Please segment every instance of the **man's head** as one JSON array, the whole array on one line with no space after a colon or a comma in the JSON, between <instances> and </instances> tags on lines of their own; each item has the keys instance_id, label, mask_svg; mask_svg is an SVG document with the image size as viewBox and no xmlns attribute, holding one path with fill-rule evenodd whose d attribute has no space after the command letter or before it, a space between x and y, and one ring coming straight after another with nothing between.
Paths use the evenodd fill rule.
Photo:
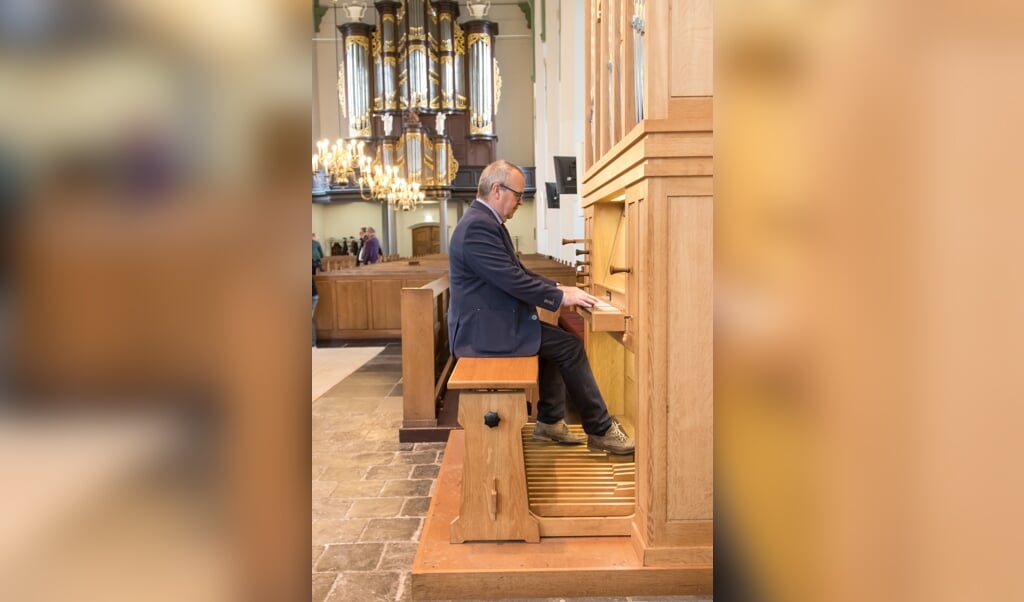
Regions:
<instances>
[{"instance_id":1,"label":"man's head","mask_svg":"<svg viewBox=\"0 0 1024 602\"><path fill-rule=\"evenodd\" d=\"M359 235L359 239L361 240L366 238L367 228L368 227L361 227L360 230Z\"/></svg>"},{"instance_id":2,"label":"man's head","mask_svg":"<svg viewBox=\"0 0 1024 602\"><path fill-rule=\"evenodd\" d=\"M479 181L477 194L480 199L491 207L506 221L512 218L518 208L522 203L522 197L525 184L525 176L521 169L508 161L499 160L485 167Z\"/></svg>"},{"instance_id":3,"label":"man's head","mask_svg":"<svg viewBox=\"0 0 1024 602\"><path fill-rule=\"evenodd\" d=\"M316 240L317 237L315 233L312 233L312 240Z\"/></svg>"},{"instance_id":4,"label":"man's head","mask_svg":"<svg viewBox=\"0 0 1024 602\"><path fill-rule=\"evenodd\" d=\"M374 237L375 235L375 229L372 227L367 227L366 230L366 236L367 238Z\"/></svg>"}]
</instances>

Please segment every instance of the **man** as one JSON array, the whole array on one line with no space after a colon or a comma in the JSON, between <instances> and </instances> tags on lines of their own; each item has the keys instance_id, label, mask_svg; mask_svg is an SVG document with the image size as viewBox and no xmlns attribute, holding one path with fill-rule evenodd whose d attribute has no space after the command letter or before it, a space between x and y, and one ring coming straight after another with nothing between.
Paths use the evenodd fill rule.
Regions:
<instances>
[{"instance_id":1,"label":"man","mask_svg":"<svg viewBox=\"0 0 1024 602\"><path fill-rule=\"evenodd\" d=\"M364 253L367 227L361 227L360 230L358 240L357 258L356 265L358 266L364 264L364 260L365 252Z\"/></svg>"},{"instance_id":2,"label":"man","mask_svg":"<svg viewBox=\"0 0 1024 602\"><path fill-rule=\"evenodd\" d=\"M312 233L312 259L314 263L320 261L324 256L324 252L320 242L318 241L315 233Z\"/></svg>"},{"instance_id":3,"label":"man","mask_svg":"<svg viewBox=\"0 0 1024 602\"><path fill-rule=\"evenodd\" d=\"M538 418L533 438L567 444L579 444L583 442L570 433L565 422L566 388L578 407L589 448L616 454L632 454L635 444L616 420L610 416L579 339L568 332L539 320L536 306L551 310L572 306L593 307L599 299L574 286L564 286L525 269L519 261L504 222L512 218L522 202L525 177L521 169L506 161L498 161L486 167L479 180L477 197L454 230L450 245L450 276L449 336L452 353L458 357L539 356L539 383Z\"/></svg>"},{"instance_id":4,"label":"man","mask_svg":"<svg viewBox=\"0 0 1024 602\"><path fill-rule=\"evenodd\" d=\"M373 264L378 261L380 250L380 246L379 239L376 238L374 227L366 227L365 242L363 252L363 264Z\"/></svg>"}]
</instances>

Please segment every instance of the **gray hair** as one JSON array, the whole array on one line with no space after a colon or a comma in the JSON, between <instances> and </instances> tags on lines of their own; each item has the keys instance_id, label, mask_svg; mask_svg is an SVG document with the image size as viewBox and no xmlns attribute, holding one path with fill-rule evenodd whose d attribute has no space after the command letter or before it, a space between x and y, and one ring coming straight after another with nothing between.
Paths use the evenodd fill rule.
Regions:
<instances>
[{"instance_id":1,"label":"gray hair","mask_svg":"<svg viewBox=\"0 0 1024 602\"><path fill-rule=\"evenodd\" d=\"M513 170L519 172L525 178L525 174L521 168L505 160L498 160L488 165L483 171L479 180L477 194L479 198L483 199L488 195L491 188L494 184L505 184Z\"/></svg>"}]
</instances>

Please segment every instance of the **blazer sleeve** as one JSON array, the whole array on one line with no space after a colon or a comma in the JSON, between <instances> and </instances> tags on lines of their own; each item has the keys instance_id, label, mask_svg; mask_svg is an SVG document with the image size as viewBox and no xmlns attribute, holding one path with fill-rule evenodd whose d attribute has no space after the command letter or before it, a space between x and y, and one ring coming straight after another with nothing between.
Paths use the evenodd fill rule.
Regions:
<instances>
[{"instance_id":1,"label":"blazer sleeve","mask_svg":"<svg viewBox=\"0 0 1024 602\"><path fill-rule=\"evenodd\" d=\"M499 224L482 222L480 227L471 228L467 231L464 246L465 257L471 268L480 278L511 296L531 306L537 306L554 311L561 305L564 293L556 287L556 283L526 270L514 255L506 248Z\"/></svg>"}]
</instances>

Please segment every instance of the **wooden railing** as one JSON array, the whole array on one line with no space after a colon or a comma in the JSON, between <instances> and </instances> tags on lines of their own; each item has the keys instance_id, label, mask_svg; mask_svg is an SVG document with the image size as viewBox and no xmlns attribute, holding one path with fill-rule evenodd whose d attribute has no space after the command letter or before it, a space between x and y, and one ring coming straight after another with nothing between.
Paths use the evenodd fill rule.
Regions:
<instances>
[{"instance_id":1,"label":"wooden railing","mask_svg":"<svg viewBox=\"0 0 1024 602\"><path fill-rule=\"evenodd\" d=\"M403 429L437 427L437 401L441 398L453 364L453 359L449 349L447 315L449 299L449 277L444 275L420 287L406 287L401 290L401 323L403 390Z\"/></svg>"}]
</instances>

